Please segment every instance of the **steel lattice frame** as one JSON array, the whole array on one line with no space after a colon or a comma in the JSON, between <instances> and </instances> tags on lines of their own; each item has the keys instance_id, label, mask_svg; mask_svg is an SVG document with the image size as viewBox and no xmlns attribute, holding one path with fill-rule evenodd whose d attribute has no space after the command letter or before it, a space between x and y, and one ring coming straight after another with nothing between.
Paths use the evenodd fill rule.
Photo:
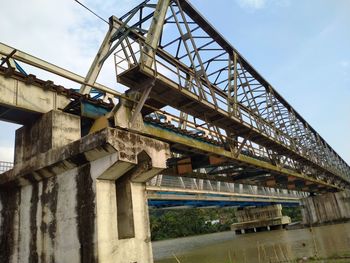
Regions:
<instances>
[{"instance_id":1,"label":"steel lattice frame","mask_svg":"<svg viewBox=\"0 0 350 263\"><path fill-rule=\"evenodd\" d=\"M267 161L279 167L286 167L313 178L343 187L350 183L350 168L346 163L327 143L250 64L244 58L235 48L231 45L185 0L172 0L155 2L147 0L117 20L119 25L111 40L114 44L102 61L114 52L118 81L144 94L144 102L153 109L145 108L141 112L154 118L162 118L183 129L202 134L231 150L233 155L243 154ZM155 34L156 45L150 43L150 38L158 28L151 23L157 24L160 2L167 4L166 15L160 31L159 40ZM211 168L207 172L213 174L233 174L243 169L229 164ZM157 110L166 106L171 115L157 114ZM151 79L157 82L148 87L143 86ZM263 174L258 171L255 177Z\"/></svg>"}]
</instances>

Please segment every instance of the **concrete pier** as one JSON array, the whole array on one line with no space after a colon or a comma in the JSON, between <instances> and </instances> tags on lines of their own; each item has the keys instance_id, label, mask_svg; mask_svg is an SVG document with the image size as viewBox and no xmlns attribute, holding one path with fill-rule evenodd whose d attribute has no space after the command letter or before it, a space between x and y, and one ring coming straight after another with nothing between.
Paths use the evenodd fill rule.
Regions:
<instances>
[{"instance_id":1,"label":"concrete pier","mask_svg":"<svg viewBox=\"0 0 350 263\"><path fill-rule=\"evenodd\" d=\"M53 111L46 114L34 124L20 129L16 132L15 167L0 176L0 263L41 262L80 263L153 262L149 225L147 200L145 194L145 182L166 167L166 160L169 156L169 147L165 143L124 130L108 128L81 138L80 133L80 118L60 112Z\"/></svg>"},{"instance_id":2,"label":"concrete pier","mask_svg":"<svg viewBox=\"0 0 350 263\"><path fill-rule=\"evenodd\" d=\"M238 222L231 225L231 230L235 231L237 235L240 234L256 232L273 230L277 229L281 229L288 225L291 221L290 217L282 215L282 206L279 204L275 205L267 206L264 207L244 208L242 210L238 210L235 214Z\"/></svg>"},{"instance_id":3,"label":"concrete pier","mask_svg":"<svg viewBox=\"0 0 350 263\"><path fill-rule=\"evenodd\" d=\"M302 199L302 208L303 224L308 226L349 220L350 218L350 191L342 191L340 192L331 193L327 193L320 195L312 196Z\"/></svg>"}]
</instances>

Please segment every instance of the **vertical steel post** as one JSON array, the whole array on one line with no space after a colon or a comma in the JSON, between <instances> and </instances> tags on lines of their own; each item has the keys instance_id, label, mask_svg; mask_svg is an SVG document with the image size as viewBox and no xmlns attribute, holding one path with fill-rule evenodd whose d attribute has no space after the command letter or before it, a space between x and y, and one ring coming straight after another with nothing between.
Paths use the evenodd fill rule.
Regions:
<instances>
[{"instance_id":1,"label":"vertical steel post","mask_svg":"<svg viewBox=\"0 0 350 263\"><path fill-rule=\"evenodd\" d=\"M228 82L227 93L228 99L227 103L228 109L227 109L230 115L231 117L233 113L233 108L232 93L232 66L233 68L231 56L229 53L228 60Z\"/></svg>"},{"instance_id":2,"label":"vertical steel post","mask_svg":"<svg viewBox=\"0 0 350 263\"><path fill-rule=\"evenodd\" d=\"M111 39L111 38L117 30L118 28L117 24L118 25L115 21L114 16L112 16L109 20L109 29L100 47L98 52L93 61L87 74L84 82L89 84L94 85L97 78L103 65L103 63L101 59L107 54L110 49L112 44ZM89 94L91 90L91 87L84 84L83 84L80 89L80 93L85 94Z\"/></svg>"},{"instance_id":3,"label":"vertical steel post","mask_svg":"<svg viewBox=\"0 0 350 263\"><path fill-rule=\"evenodd\" d=\"M155 63L155 54L160 38L162 32L166 14L168 7L170 3L170 0L159 0L156 7L149 30L146 37L145 44L143 48L144 53L141 57L141 67L151 68L153 63ZM137 104L130 120L130 127L133 127L137 115L141 112L142 108L148 97L155 83L153 80L143 91L140 101Z\"/></svg>"},{"instance_id":4,"label":"vertical steel post","mask_svg":"<svg viewBox=\"0 0 350 263\"><path fill-rule=\"evenodd\" d=\"M237 54L238 53L234 52L234 116L237 117L239 116L238 111L238 104L237 93L238 89L237 84L237 76L238 78L237 69Z\"/></svg>"},{"instance_id":5,"label":"vertical steel post","mask_svg":"<svg viewBox=\"0 0 350 263\"><path fill-rule=\"evenodd\" d=\"M159 0L156 7L152 20L149 30L146 37L144 51L145 53L143 57L142 56L143 61L142 62L144 66L149 68L152 66L154 55L155 49L157 48L163 28L164 23L167 10L168 7L170 3L170 0Z\"/></svg>"}]
</instances>

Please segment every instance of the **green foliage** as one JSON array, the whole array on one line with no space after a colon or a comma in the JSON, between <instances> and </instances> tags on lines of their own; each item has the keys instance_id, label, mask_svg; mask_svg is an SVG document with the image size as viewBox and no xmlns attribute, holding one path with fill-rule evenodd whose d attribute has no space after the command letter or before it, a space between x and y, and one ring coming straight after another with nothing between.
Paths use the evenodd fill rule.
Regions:
<instances>
[{"instance_id":1,"label":"green foliage","mask_svg":"<svg viewBox=\"0 0 350 263\"><path fill-rule=\"evenodd\" d=\"M282 214L290 217L292 222L295 222L302 221L301 207L283 207L282 210Z\"/></svg>"},{"instance_id":2,"label":"green foliage","mask_svg":"<svg viewBox=\"0 0 350 263\"><path fill-rule=\"evenodd\" d=\"M186 209L172 209L164 210L150 209L150 223L152 240L160 240L195 235L225 231L229 230L231 224L236 222L235 213L235 208L190 208ZM282 214L291 217L293 222L300 221L302 220L301 210L300 207L283 207ZM219 220L219 223L211 223L215 220Z\"/></svg>"},{"instance_id":3,"label":"green foliage","mask_svg":"<svg viewBox=\"0 0 350 263\"><path fill-rule=\"evenodd\" d=\"M210 233L229 230L231 224L235 221L234 208L207 208L203 209L197 208L191 209L161 210L150 210L150 220L152 240L159 240L180 237ZM219 223L212 224L212 220L219 220Z\"/></svg>"}]
</instances>

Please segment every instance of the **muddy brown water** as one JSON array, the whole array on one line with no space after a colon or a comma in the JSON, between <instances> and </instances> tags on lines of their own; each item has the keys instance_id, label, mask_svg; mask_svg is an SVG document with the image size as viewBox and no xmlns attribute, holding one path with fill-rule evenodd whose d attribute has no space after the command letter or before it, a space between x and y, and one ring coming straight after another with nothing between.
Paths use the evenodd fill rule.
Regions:
<instances>
[{"instance_id":1,"label":"muddy brown water","mask_svg":"<svg viewBox=\"0 0 350 263\"><path fill-rule=\"evenodd\" d=\"M350 254L350 223L339 224L316 227L311 229L283 230L279 230L242 235L235 235L232 231L198 236L153 242L153 248L154 258L156 263L168 263L172 262L191 263L250 263L277 262L286 261L297 258L314 256L321 257L328 257L336 255Z\"/></svg>"}]
</instances>

